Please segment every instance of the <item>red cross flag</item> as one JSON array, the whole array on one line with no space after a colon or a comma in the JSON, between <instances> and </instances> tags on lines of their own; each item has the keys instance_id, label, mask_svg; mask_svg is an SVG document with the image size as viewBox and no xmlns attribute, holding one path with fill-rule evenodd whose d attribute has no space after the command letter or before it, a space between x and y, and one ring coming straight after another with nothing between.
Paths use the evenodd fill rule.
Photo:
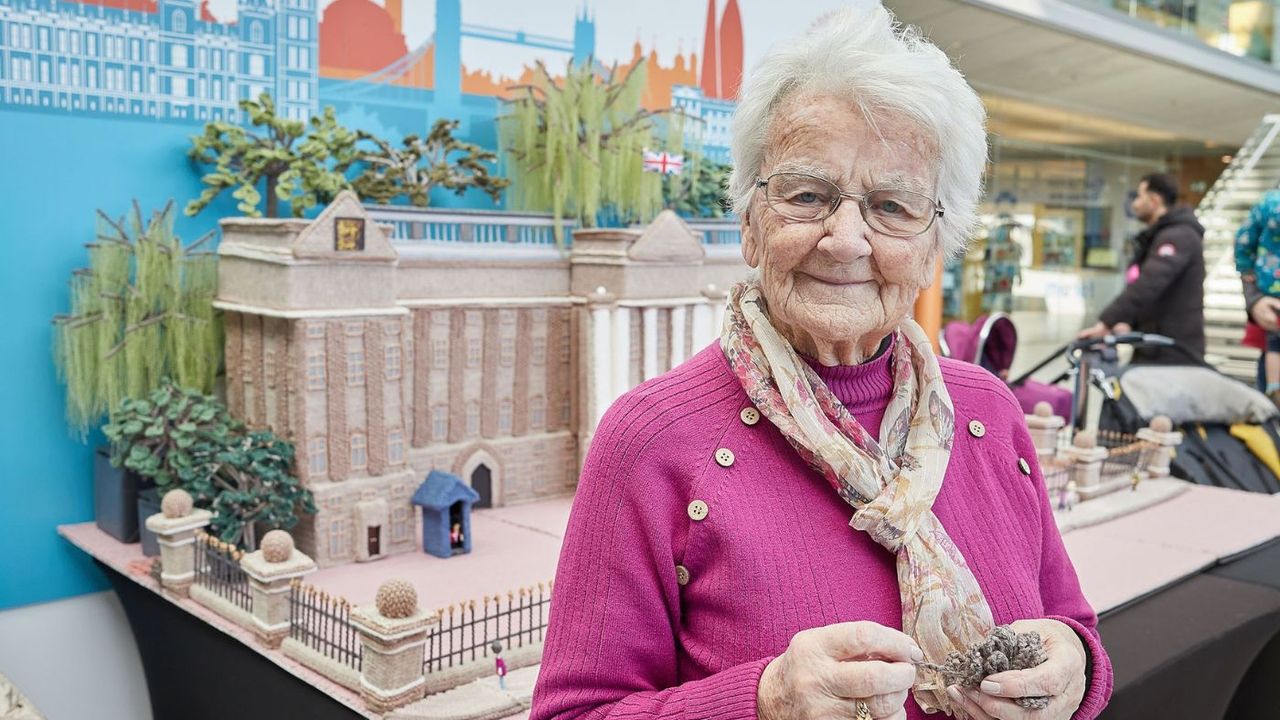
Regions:
<instances>
[{"instance_id":1,"label":"red cross flag","mask_svg":"<svg viewBox=\"0 0 1280 720\"><path fill-rule=\"evenodd\" d=\"M643 170L647 172L656 172L664 174L680 175L682 170L684 159L683 155L674 155L664 151L658 152L643 150Z\"/></svg>"}]
</instances>

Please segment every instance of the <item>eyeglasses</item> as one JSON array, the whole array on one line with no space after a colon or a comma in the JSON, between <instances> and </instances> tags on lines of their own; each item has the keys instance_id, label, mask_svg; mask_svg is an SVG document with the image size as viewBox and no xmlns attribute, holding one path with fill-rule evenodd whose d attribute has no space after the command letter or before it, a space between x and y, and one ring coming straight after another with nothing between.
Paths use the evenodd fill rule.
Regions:
<instances>
[{"instance_id":1,"label":"eyeglasses","mask_svg":"<svg viewBox=\"0 0 1280 720\"><path fill-rule=\"evenodd\" d=\"M765 189L765 199L768 206L784 218L800 222L812 222L824 220L836 212L845 197L858 202L864 221L878 232L895 237L913 237L926 232L945 211L940 202L920 193L897 189L876 189L862 195L844 192L830 181L806 173L780 172L763 179L756 178L755 187Z\"/></svg>"}]
</instances>

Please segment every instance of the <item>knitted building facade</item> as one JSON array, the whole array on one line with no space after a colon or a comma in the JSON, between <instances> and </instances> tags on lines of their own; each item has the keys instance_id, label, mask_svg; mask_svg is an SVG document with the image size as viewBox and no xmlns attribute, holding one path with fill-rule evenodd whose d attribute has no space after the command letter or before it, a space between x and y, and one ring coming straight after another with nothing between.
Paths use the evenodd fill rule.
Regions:
<instances>
[{"instance_id":1,"label":"knitted building facade","mask_svg":"<svg viewBox=\"0 0 1280 720\"><path fill-rule=\"evenodd\" d=\"M352 193L344 193L314 220L242 218L223 220L217 306L225 312L227 397L232 413L254 427L267 427L296 443L298 476L314 494L318 511L292 531L299 547L323 567L415 549L420 535L411 497L430 469L439 469L462 477L480 496L477 507L518 503L573 491L591 433L605 408L623 391L678 364L718 335L726 288L746 271L736 246L713 247L709 257L698 236L672 214L663 214L646 229L579 232L570 253L548 246L481 243L392 242L388 227L378 224Z\"/></svg>"}]
</instances>

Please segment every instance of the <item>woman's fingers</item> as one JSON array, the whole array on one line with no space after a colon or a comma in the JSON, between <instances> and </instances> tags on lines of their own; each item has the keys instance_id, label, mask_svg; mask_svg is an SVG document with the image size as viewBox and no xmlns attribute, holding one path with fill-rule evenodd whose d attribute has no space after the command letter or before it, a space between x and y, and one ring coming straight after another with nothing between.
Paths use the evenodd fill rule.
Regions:
<instances>
[{"instance_id":1,"label":"woman's fingers","mask_svg":"<svg viewBox=\"0 0 1280 720\"><path fill-rule=\"evenodd\" d=\"M845 622L813 629L797 634L794 638L812 642L825 654L837 660L850 660L921 661L925 658L913 639L900 631L872 622Z\"/></svg>"},{"instance_id":2,"label":"woman's fingers","mask_svg":"<svg viewBox=\"0 0 1280 720\"><path fill-rule=\"evenodd\" d=\"M881 661L847 661L837 663L832 670L831 692L838 697L854 699L867 698L883 695L895 695L901 693L905 702L905 694L916 681L917 675L915 666L908 663L888 663Z\"/></svg>"},{"instance_id":3,"label":"woman's fingers","mask_svg":"<svg viewBox=\"0 0 1280 720\"><path fill-rule=\"evenodd\" d=\"M963 689L961 694L968 699L994 720L1023 720L1030 717L1030 712L1018 705L1012 700L990 696L973 689ZM1053 717L1051 714L1045 717Z\"/></svg>"},{"instance_id":4,"label":"woman's fingers","mask_svg":"<svg viewBox=\"0 0 1280 720\"><path fill-rule=\"evenodd\" d=\"M1051 697L1063 694L1067 689L1072 679L1081 670L1064 657L1052 658L1033 668L1003 672L989 676L983 680L980 686L981 692L990 696L1005 698L1038 697Z\"/></svg>"},{"instance_id":5,"label":"woman's fingers","mask_svg":"<svg viewBox=\"0 0 1280 720\"><path fill-rule=\"evenodd\" d=\"M958 705L960 709L969 720L1004 720L994 718L956 686L951 686L947 689L947 693L951 700Z\"/></svg>"},{"instance_id":6,"label":"woman's fingers","mask_svg":"<svg viewBox=\"0 0 1280 720\"><path fill-rule=\"evenodd\" d=\"M870 696L861 699L868 707L869 711L873 718L880 719L893 717L900 712L905 712L905 705L907 701L908 691L904 690L900 692Z\"/></svg>"}]
</instances>

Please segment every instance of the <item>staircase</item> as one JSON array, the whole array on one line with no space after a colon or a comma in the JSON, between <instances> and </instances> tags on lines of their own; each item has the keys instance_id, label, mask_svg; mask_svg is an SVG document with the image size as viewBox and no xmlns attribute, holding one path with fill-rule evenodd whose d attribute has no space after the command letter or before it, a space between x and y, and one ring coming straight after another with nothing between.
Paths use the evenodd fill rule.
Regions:
<instances>
[{"instance_id":1,"label":"staircase","mask_svg":"<svg viewBox=\"0 0 1280 720\"><path fill-rule=\"evenodd\" d=\"M1195 212L1205 228L1204 249L1206 265L1205 300L1206 360L1226 374L1251 384L1255 382L1258 351L1241 345L1246 315L1240 278L1235 268L1233 252L1235 234L1244 222L1249 211L1265 192L1280 186L1280 115L1267 115L1206 194Z\"/></svg>"}]
</instances>

